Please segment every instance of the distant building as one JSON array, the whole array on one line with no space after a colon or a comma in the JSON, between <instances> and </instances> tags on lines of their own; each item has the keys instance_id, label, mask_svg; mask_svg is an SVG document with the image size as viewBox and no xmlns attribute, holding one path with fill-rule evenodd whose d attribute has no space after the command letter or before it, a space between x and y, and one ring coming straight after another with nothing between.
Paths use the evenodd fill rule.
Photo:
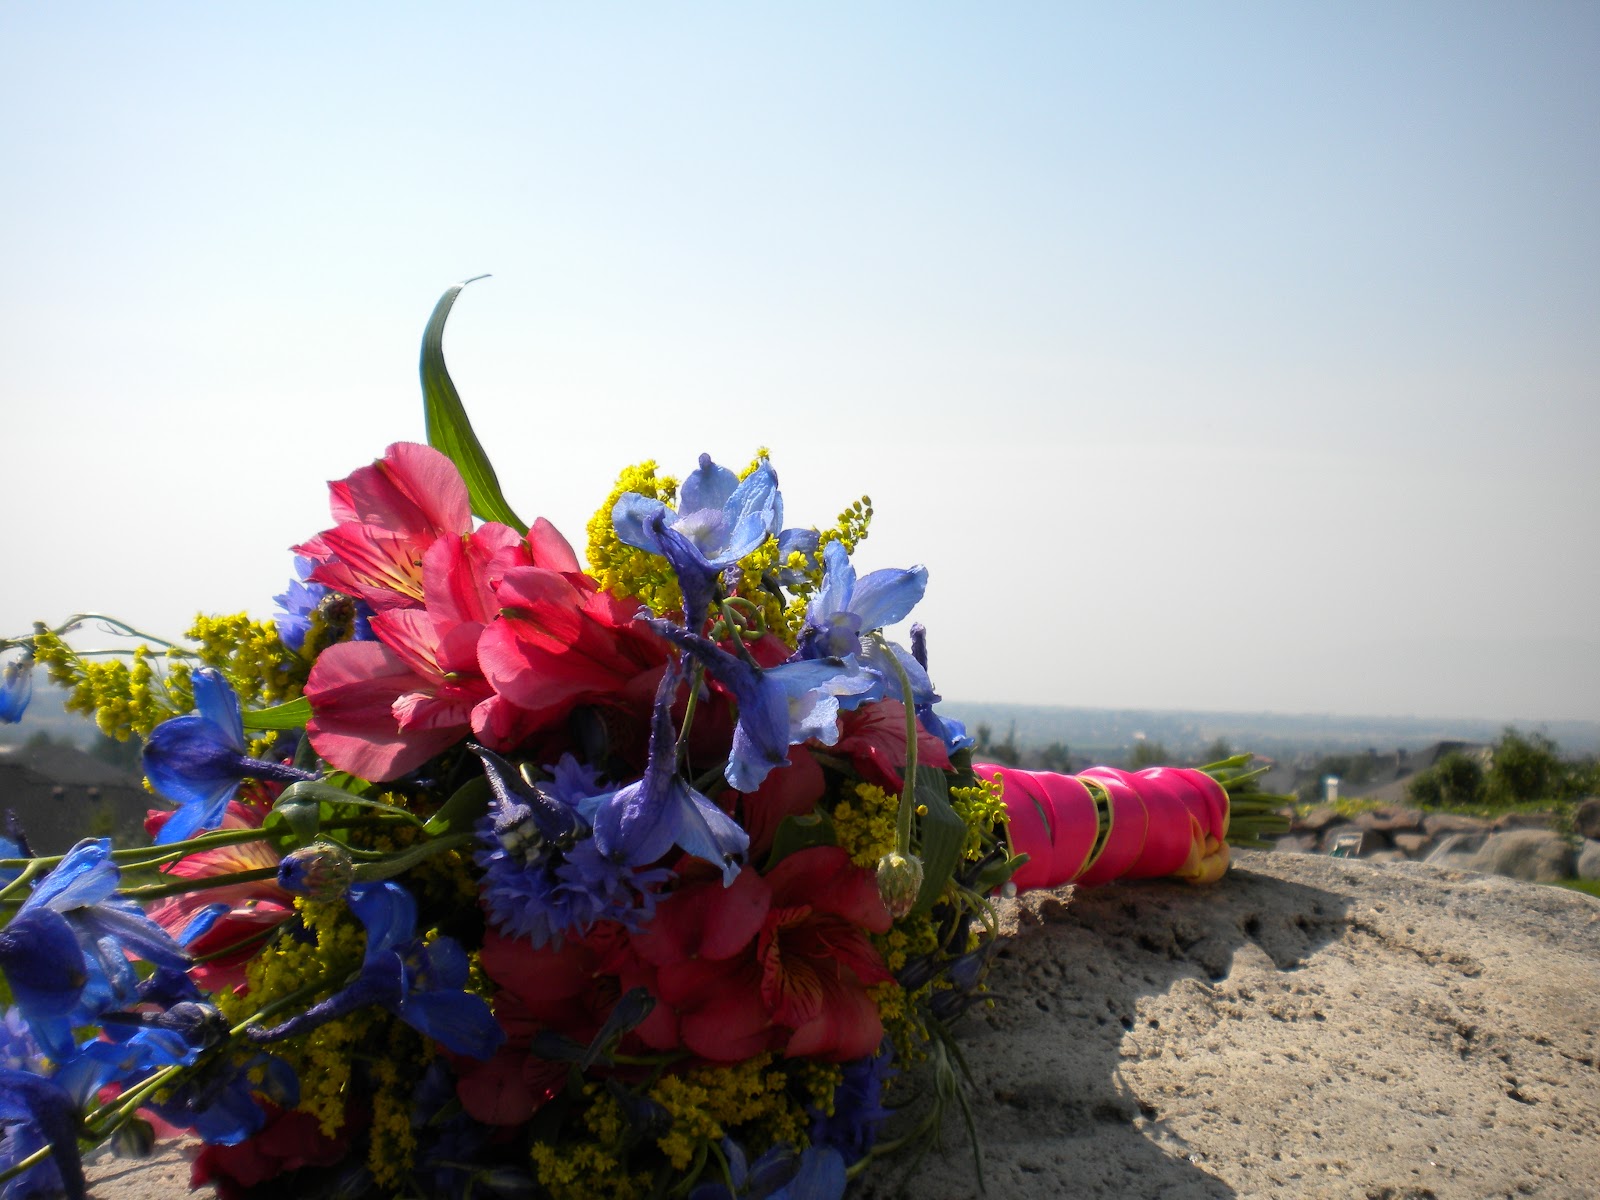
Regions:
<instances>
[{"instance_id":1,"label":"distant building","mask_svg":"<svg viewBox=\"0 0 1600 1200\"><path fill-rule=\"evenodd\" d=\"M138 777L94 758L75 747L54 743L42 746L0 746L0 812L13 811L35 854L60 854L85 837L111 837L123 846L149 843L143 827L147 810L164 805L145 791Z\"/></svg>"}]
</instances>

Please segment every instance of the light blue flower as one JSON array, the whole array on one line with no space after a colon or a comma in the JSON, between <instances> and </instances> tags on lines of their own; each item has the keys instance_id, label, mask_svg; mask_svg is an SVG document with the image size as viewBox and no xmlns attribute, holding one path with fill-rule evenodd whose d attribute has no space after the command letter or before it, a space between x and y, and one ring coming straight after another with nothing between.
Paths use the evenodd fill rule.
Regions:
<instances>
[{"instance_id":1,"label":"light blue flower","mask_svg":"<svg viewBox=\"0 0 1600 1200\"><path fill-rule=\"evenodd\" d=\"M688 625L697 630L711 602L718 574L755 549L782 526L783 507L776 474L765 458L742 482L732 471L713 463L709 455L701 454L698 468L685 478L679 492L679 508L675 510L660 501L634 493L624 494L613 507L612 520L617 537L624 543L666 557L679 578Z\"/></svg>"},{"instance_id":2,"label":"light blue flower","mask_svg":"<svg viewBox=\"0 0 1600 1200\"><path fill-rule=\"evenodd\" d=\"M657 632L700 660L712 677L732 691L739 709L725 779L739 792L753 792L771 770L788 762L788 747L812 739L831 746L839 739L838 714L852 707L879 685L878 678L853 661L838 659L797 660L764 669L670 622L657 619L649 622Z\"/></svg>"},{"instance_id":3,"label":"light blue flower","mask_svg":"<svg viewBox=\"0 0 1600 1200\"><path fill-rule=\"evenodd\" d=\"M808 606L805 624L799 636L801 652L805 658L844 657L862 652L861 635L902 621L924 596L929 576L925 567L877 570L859 579L843 544L833 540L823 548L824 574L821 586Z\"/></svg>"},{"instance_id":4,"label":"light blue flower","mask_svg":"<svg viewBox=\"0 0 1600 1200\"><path fill-rule=\"evenodd\" d=\"M4 665L0 670L0 723L16 723L20 721L32 697L32 676L34 657L30 648L24 651L21 657Z\"/></svg>"},{"instance_id":5,"label":"light blue flower","mask_svg":"<svg viewBox=\"0 0 1600 1200\"><path fill-rule=\"evenodd\" d=\"M142 766L154 789L181 807L165 823L155 841L167 845L220 825L226 807L244 778L292 782L315 779L315 773L247 756L240 705L236 694L221 673L210 667L200 667L192 675L196 713L163 722L152 730L143 753Z\"/></svg>"}]
</instances>

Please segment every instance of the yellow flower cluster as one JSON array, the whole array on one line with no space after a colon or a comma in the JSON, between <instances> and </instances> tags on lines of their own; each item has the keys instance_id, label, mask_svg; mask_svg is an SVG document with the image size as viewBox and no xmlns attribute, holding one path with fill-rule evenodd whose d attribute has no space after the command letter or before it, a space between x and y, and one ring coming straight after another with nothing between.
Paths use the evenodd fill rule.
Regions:
<instances>
[{"instance_id":1,"label":"yellow flower cluster","mask_svg":"<svg viewBox=\"0 0 1600 1200\"><path fill-rule=\"evenodd\" d=\"M197 654L202 663L222 671L233 685L245 706L272 705L298 697L305 680L305 668L301 660L284 646L272 622L252 620L245 612L222 616L198 615L184 636L198 645Z\"/></svg>"},{"instance_id":2,"label":"yellow flower cluster","mask_svg":"<svg viewBox=\"0 0 1600 1200\"><path fill-rule=\"evenodd\" d=\"M375 1181L382 1187L397 1188L414 1163L417 1138L411 1124L411 1095L414 1082L408 1079L403 1087L396 1062L414 1062L417 1047L409 1047L410 1054L402 1054L397 1050L387 1057L378 1057L369 1064L372 1087L372 1117L368 1166Z\"/></svg>"},{"instance_id":3,"label":"yellow flower cluster","mask_svg":"<svg viewBox=\"0 0 1600 1200\"><path fill-rule=\"evenodd\" d=\"M858 782L853 789L857 801L841 800L831 813L837 844L849 852L854 865L875 869L881 857L896 848L896 820L899 798L874 785Z\"/></svg>"},{"instance_id":4,"label":"yellow flower cluster","mask_svg":"<svg viewBox=\"0 0 1600 1200\"><path fill-rule=\"evenodd\" d=\"M772 1068L773 1055L764 1054L731 1066L695 1068L682 1075L665 1076L652 1087L648 1095L673 1117L672 1129L656 1143L675 1169L682 1172L709 1146L735 1127L745 1127L740 1139L754 1157L780 1141L803 1149L808 1123L803 1106L790 1095L788 1073Z\"/></svg>"},{"instance_id":5,"label":"yellow flower cluster","mask_svg":"<svg viewBox=\"0 0 1600 1200\"><path fill-rule=\"evenodd\" d=\"M1003 784L979 777L975 787L951 787L949 794L951 806L966 826L966 835L962 850L963 858L975 862L983 857L995 843L995 829L1006 820L1006 811L1002 796Z\"/></svg>"},{"instance_id":6,"label":"yellow flower cluster","mask_svg":"<svg viewBox=\"0 0 1600 1200\"><path fill-rule=\"evenodd\" d=\"M587 558L590 571L604 590L618 596L637 598L658 615L681 609L682 599L673 570L664 558L622 543L616 534L612 521L612 512L617 502L624 494L631 492L671 505L677 496L678 480L669 476L658 476L655 460L649 460L623 469L613 488L587 525Z\"/></svg>"},{"instance_id":7,"label":"yellow flower cluster","mask_svg":"<svg viewBox=\"0 0 1600 1200\"><path fill-rule=\"evenodd\" d=\"M142 644L131 651L131 662L116 658L98 660L82 657L53 632L41 631L33 639L35 658L47 668L51 682L71 690L65 706L70 711L93 717L102 734L124 741L135 735L145 737L156 725L173 716L189 712L193 706L187 665L168 654L165 674L156 671L154 660L159 653Z\"/></svg>"},{"instance_id":8,"label":"yellow flower cluster","mask_svg":"<svg viewBox=\"0 0 1600 1200\"><path fill-rule=\"evenodd\" d=\"M595 1197L605 1197L609 1200L641 1200L651 1192L649 1174L627 1174L615 1154L594 1143L582 1142L560 1146L541 1141L534 1144L531 1154L536 1179L553 1200L591 1200Z\"/></svg>"},{"instance_id":9,"label":"yellow flower cluster","mask_svg":"<svg viewBox=\"0 0 1600 1200\"><path fill-rule=\"evenodd\" d=\"M311 941L279 936L248 963L246 974L249 992L239 996L223 989L213 998L230 1023L237 1023L266 1006L316 982L324 984L297 1002L297 1012L334 992L360 963L365 947L365 932L342 903L317 903L298 897L294 903ZM389 1021L388 1015L364 1009L277 1044L273 1052L295 1070L302 1086L299 1110L316 1116L324 1134L335 1137L344 1120L346 1094L350 1078L350 1052L354 1044L376 1028L375 1022Z\"/></svg>"}]
</instances>

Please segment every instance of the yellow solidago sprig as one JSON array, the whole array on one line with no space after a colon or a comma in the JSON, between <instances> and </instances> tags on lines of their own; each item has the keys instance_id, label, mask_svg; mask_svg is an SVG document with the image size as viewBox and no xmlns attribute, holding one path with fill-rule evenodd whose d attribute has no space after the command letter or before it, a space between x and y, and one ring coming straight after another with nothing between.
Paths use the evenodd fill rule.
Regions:
<instances>
[{"instance_id":1,"label":"yellow solidago sprig","mask_svg":"<svg viewBox=\"0 0 1600 1200\"><path fill-rule=\"evenodd\" d=\"M623 469L613 488L587 525L587 557L590 571L604 590L616 596L636 598L658 616L678 610L683 603L676 578L666 559L649 551L622 542L616 532L612 515L618 501L625 495L634 494L669 505L677 499L678 479L659 474L653 459Z\"/></svg>"}]
</instances>

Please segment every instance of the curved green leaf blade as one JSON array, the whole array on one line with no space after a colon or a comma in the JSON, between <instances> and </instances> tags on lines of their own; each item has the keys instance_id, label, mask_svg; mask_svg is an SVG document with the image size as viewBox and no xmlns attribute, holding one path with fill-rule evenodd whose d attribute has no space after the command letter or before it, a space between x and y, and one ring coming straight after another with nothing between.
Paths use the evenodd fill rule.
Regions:
<instances>
[{"instance_id":1,"label":"curved green leaf blade","mask_svg":"<svg viewBox=\"0 0 1600 1200\"><path fill-rule=\"evenodd\" d=\"M303 730L312 716L309 699L302 697L296 700L265 709L241 712L244 728L259 730Z\"/></svg>"},{"instance_id":2,"label":"curved green leaf blade","mask_svg":"<svg viewBox=\"0 0 1600 1200\"><path fill-rule=\"evenodd\" d=\"M459 293L469 283L487 276L477 276L450 287L440 298L425 329L421 351L420 370L429 445L447 455L460 471L467 486L473 512L480 518L505 524L525 534L528 527L516 515L504 498L496 474L471 425L457 391L446 369L442 346L443 333L449 313Z\"/></svg>"}]
</instances>

